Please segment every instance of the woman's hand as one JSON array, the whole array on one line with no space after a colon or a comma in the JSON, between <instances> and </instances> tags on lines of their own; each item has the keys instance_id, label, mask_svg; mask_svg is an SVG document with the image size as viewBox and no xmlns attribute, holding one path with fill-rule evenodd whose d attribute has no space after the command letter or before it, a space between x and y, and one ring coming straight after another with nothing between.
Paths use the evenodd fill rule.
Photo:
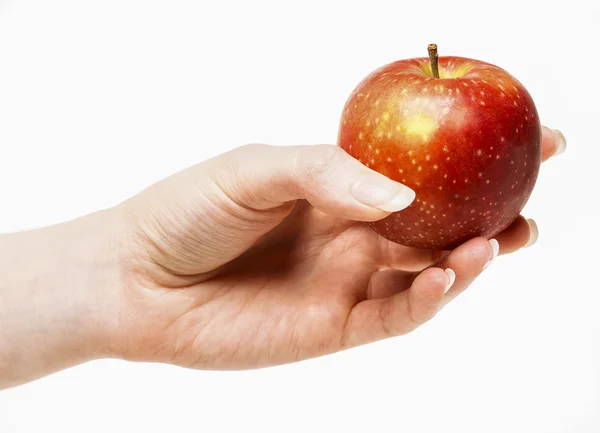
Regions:
<instances>
[{"instance_id":1,"label":"woman's hand","mask_svg":"<svg viewBox=\"0 0 600 433\"><path fill-rule=\"evenodd\" d=\"M116 207L52 227L0 237L0 388L13 386L91 359L108 357L172 363L188 367L214 369L241 369L285 363L322 355L385 338L405 334L431 319L442 307L468 287L497 253L512 252L536 240L537 227L521 217L493 240L474 238L451 252L417 250L391 243L372 232L362 221L374 221L409 205L415 195L411 190L372 171L334 146L277 147L253 145L240 148L170 177ZM543 160L565 149L562 134L543 129Z\"/></svg>"},{"instance_id":2,"label":"woman's hand","mask_svg":"<svg viewBox=\"0 0 600 433\"><path fill-rule=\"evenodd\" d=\"M118 332L112 342L113 353L126 359L167 362L194 368L221 369L241 369L285 363L336 352L343 349L410 332L433 317L447 303L465 290L498 253L512 252L535 241L538 232L534 222L520 217L494 240L475 238L449 253L408 248L384 240L359 221L373 221L408 206L414 197L414 192L370 170L334 146L275 147L250 144L182 172L155 185L116 209L128 223L123 236L125 254L118 320ZM560 133L543 128L543 160L564 149L564 139Z\"/></svg>"}]
</instances>

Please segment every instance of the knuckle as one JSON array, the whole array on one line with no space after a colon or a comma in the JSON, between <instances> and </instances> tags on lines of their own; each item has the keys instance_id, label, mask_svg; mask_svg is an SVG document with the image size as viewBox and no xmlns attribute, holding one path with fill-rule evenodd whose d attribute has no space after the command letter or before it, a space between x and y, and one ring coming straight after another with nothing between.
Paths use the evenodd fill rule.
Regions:
<instances>
[{"instance_id":1,"label":"knuckle","mask_svg":"<svg viewBox=\"0 0 600 433\"><path fill-rule=\"evenodd\" d=\"M379 321L381 325L381 328L384 338L390 338L395 336L399 333L393 331L392 326L392 322L391 324L393 318L391 301L389 299L387 303L386 301L381 307L378 312L379 316Z\"/></svg>"},{"instance_id":2,"label":"knuckle","mask_svg":"<svg viewBox=\"0 0 600 433\"><path fill-rule=\"evenodd\" d=\"M258 153L264 152L269 150L272 146L267 144L257 143L250 143L237 147L234 152L242 155Z\"/></svg>"},{"instance_id":3,"label":"knuckle","mask_svg":"<svg viewBox=\"0 0 600 433\"><path fill-rule=\"evenodd\" d=\"M300 174L306 177L312 178L330 174L346 162L347 155L342 149L334 145L317 145L315 146L303 146L298 153L296 161L296 167Z\"/></svg>"}]
</instances>

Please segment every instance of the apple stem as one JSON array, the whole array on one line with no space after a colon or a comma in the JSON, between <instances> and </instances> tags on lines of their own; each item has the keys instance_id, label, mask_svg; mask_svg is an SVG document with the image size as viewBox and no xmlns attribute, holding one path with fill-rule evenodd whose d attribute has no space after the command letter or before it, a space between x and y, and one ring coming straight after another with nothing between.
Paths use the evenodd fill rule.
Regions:
<instances>
[{"instance_id":1,"label":"apple stem","mask_svg":"<svg viewBox=\"0 0 600 433\"><path fill-rule=\"evenodd\" d=\"M435 44L429 44L428 47L428 51L433 77L438 78L440 78L439 74L438 63L438 56L437 45Z\"/></svg>"}]
</instances>

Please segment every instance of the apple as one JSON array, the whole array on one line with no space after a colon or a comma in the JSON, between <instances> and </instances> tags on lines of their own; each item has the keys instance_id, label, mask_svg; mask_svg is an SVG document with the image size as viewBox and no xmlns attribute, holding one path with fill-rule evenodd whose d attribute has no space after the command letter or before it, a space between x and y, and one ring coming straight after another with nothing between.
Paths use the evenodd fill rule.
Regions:
<instances>
[{"instance_id":1,"label":"apple","mask_svg":"<svg viewBox=\"0 0 600 433\"><path fill-rule=\"evenodd\" d=\"M436 45L431 44L429 57L400 60L379 68L366 77L353 91L345 104L339 129L338 146L370 168L410 187L416 192L416 199L410 206L370 225L378 234L394 242L412 247L449 250L476 236L493 237L512 223L528 201L537 179L541 161L541 124L532 97L519 81L500 67L478 60L450 56L438 58Z\"/></svg>"}]
</instances>

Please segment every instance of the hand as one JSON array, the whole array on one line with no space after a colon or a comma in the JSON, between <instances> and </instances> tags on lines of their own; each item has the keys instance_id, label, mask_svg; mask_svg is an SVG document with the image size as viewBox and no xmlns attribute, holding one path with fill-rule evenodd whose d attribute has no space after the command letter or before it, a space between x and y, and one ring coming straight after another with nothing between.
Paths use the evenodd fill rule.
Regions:
<instances>
[{"instance_id":1,"label":"hand","mask_svg":"<svg viewBox=\"0 0 600 433\"><path fill-rule=\"evenodd\" d=\"M498 252L507 254L535 241L538 232L534 222L520 217L493 241L476 237L451 252L417 250L391 243L372 232L361 221L375 221L407 206L414 197L413 192L363 166L334 146L273 147L262 145L249 145L212 159L160 182L114 210L126 224L122 232L121 281L118 291L117 323L110 341L111 353L124 359L166 362L194 368L233 369L260 367L305 359L410 332L433 317L445 305L466 289ZM543 128L543 161L565 149L562 134Z\"/></svg>"}]
</instances>

